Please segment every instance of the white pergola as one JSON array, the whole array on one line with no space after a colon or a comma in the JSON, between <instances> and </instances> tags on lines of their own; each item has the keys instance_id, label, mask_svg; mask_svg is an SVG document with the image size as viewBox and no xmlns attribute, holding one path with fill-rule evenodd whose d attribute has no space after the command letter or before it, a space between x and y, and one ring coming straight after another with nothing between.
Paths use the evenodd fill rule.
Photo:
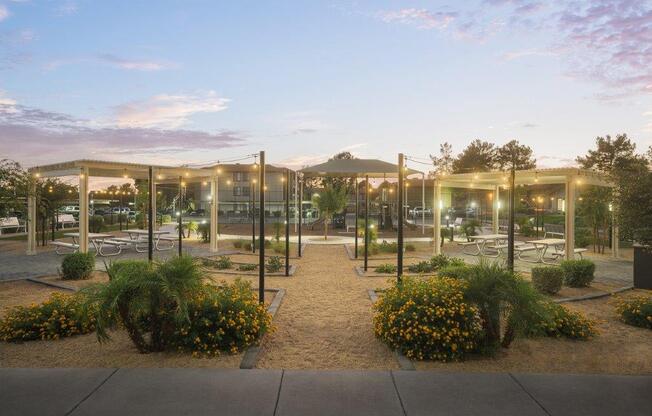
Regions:
<instances>
[{"instance_id":1,"label":"white pergola","mask_svg":"<svg viewBox=\"0 0 652 416\"><path fill-rule=\"evenodd\" d=\"M156 184L173 183L209 182L211 191L210 228L210 249L213 253L218 251L217 231L218 227L218 180L219 168L203 169L192 168L181 166L177 167L92 160L77 160L61 163L31 167L28 172L35 177L64 177L75 176L79 178L79 252L88 252L89 246L88 236L89 230L89 177L136 179L149 180L150 203L155 213L156 201ZM28 196L28 228L27 255L36 255L36 227L34 227L36 215L36 197L33 189Z\"/></svg>"},{"instance_id":2,"label":"white pergola","mask_svg":"<svg viewBox=\"0 0 652 416\"><path fill-rule=\"evenodd\" d=\"M592 170L573 168L553 168L547 169L520 170L515 172L515 187L526 185L563 184L565 188L565 259L572 259L574 255L575 237L575 201L578 186L589 185L608 187L614 186L604 176ZM440 175L435 178L434 199L434 228L435 254L439 254L441 250L441 187L490 190L494 193L492 215L492 225L494 233L498 233L499 221L499 196L501 189L509 190L510 173L501 171ZM613 245L612 256L618 257L619 246L618 241L618 228L615 222L612 229L613 237Z\"/></svg>"}]
</instances>

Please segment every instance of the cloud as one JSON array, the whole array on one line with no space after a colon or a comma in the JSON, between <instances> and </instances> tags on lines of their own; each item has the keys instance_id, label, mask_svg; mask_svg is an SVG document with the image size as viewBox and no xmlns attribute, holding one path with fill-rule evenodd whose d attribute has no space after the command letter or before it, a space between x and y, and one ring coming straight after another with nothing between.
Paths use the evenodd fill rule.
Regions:
<instances>
[{"instance_id":1,"label":"cloud","mask_svg":"<svg viewBox=\"0 0 652 416\"><path fill-rule=\"evenodd\" d=\"M135 101L117 106L114 110L116 123L121 127L162 128L168 129L177 128L187 123L191 116L198 113L212 113L226 110L229 99L219 97L213 90L197 95L175 95L161 94L142 101Z\"/></svg>"},{"instance_id":2,"label":"cloud","mask_svg":"<svg viewBox=\"0 0 652 416\"><path fill-rule=\"evenodd\" d=\"M129 59L110 54L101 54L95 57L83 57L56 59L49 62L45 65L45 70L55 70L63 66L81 64L98 64L107 65L115 68L127 70L146 71L158 71L178 67L175 63L167 61L140 59Z\"/></svg>"},{"instance_id":3,"label":"cloud","mask_svg":"<svg viewBox=\"0 0 652 416\"><path fill-rule=\"evenodd\" d=\"M55 9L55 14L58 16L67 16L76 14L78 11L78 7L76 2L71 0L67 0L59 4Z\"/></svg>"},{"instance_id":4,"label":"cloud","mask_svg":"<svg viewBox=\"0 0 652 416\"><path fill-rule=\"evenodd\" d=\"M46 162L84 158L106 159L111 157L128 155L134 158L146 156L160 159L160 154L170 160L178 159L180 154L193 151L204 152L244 145L248 141L243 133L231 130L221 130L213 133L183 129L175 129L136 127L122 127L89 120L81 119L68 115L20 105L15 100L0 94L0 149L12 150L11 157L21 161Z\"/></svg>"},{"instance_id":5,"label":"cloud","mask_svg":"<svg viewBox=\"0 0 652 416\"><path fill-rule=\"evenodd\" d=\"M377 15L379 19L387 23L392 23L396 22L417 27L419 29L437 29L442 30L447 28L457 17L457 13L432 11L426 9L408 8L391 11L380 11Z\"/></svg>"},{"instance_id":6,"label":"cloud","mask_svg":"<svg viewBox=\"0 0 652 416\"><path fill-rule=\"evenodd\" d=\"M9 17L10 15L9 11L5 5L0 4L0 21L2 21Z\"/></svg>"},{"instance_id":7,"label":"cloud","mask_svg":"<svg viewBox=\"0 0 652 416\"><path fill-rule=\"evenodd\" d=\"M556 56L557 54L556 52L548 50L532 49L526 49L528 50L523 50L507 52L501 55L503 60L510 61L526 57L541 56Z\"/></svg>"},{"instance_id":8,"label":"cloud","mask_svg":"<svg viewBox=\"0 0 652 416\"><path fill-rule=\"evenodd\" d=\"M269 119L270 122L279 126L283 130L291 135L298 135L315 134L330 127L320 119L320 113L316 111L296 111L273 117Z\"/></svg>"}]
</instances>

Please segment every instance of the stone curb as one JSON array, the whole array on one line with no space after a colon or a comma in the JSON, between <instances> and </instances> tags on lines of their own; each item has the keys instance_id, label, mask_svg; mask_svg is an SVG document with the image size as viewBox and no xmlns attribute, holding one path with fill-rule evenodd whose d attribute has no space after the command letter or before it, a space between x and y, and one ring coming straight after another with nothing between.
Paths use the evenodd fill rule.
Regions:
<instances>
[{"instance_id":1,"label":"stone curb","mask_svg":"<svg viewBox=\"0 0 652 416\"><path fill-rule=\"evenodd\" d=\"M388 274L389 273L383 274L374 272L370 266L369 269L365 274L363 266L357 265L353 267L358 277L365 278L378 278L382 277L391 278L396 278L396 273ZM401 277L432 277L437 276L434 274L415 274L403 273Z\"/></svg>"},{"instance_id":2,"label":"stone curb","mask_svg":"<svg viewBox=\"0 0 652 416\"><path fill-rule=\"evenodd\" d=\"M257 345L253 345L248 348L247 349L240 364L240 369L253 369L255 365L261 350L262 338ZM265 289L266 292L276 292L275 296L267 310L271 315L273 320L277 312L286 293L285 289Z\"/></svg>"},{"instance_id":3,"label":"stone curb","mask_svg":"<svg viewBox=\"0 0 652 416\"><path fill-rule=\"evenodd\" d=\"M393 353L399 365L401 370L410 371L415 371L416 369L412 361L405 356L398 350L394 350ZM368 294L370 299L373 304L378 300L378 296L375 289L368 289Z\"/></svg>"},{"instance_id":4,"label":"stone curb","mask_svg":"<svg viewBox=\"0 0 652 416\"><path fill-rule=\"evenodd\" d=\"M629 290L633 290L635 288L632 286L625 286L627 287L622 287L609 292L594 294L585 295L574 297L565 298L554 300L555 303L565 303L581 301L598 299L615 295L616 294L624 292Z\"/></svg>"}]
</instances>

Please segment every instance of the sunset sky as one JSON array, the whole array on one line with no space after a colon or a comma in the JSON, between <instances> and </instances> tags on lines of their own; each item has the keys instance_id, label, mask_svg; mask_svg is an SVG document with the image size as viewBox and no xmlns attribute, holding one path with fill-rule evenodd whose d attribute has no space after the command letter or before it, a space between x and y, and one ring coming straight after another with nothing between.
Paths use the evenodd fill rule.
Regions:
<instances>
[{"instance_id":1,"label":"sunset sky","mask_svg":"<svg viewBox=\"0 0 652 416\"><path fill-rule=\"evenodd\" d=\"M0 0L0 158L10 158L29 166L83 158L173 164L218 161L266 149L269 162L294 167L320 162L338 151L349 150L361 157L375 157L393 161L399 151L422 158L436 152L443 141L451 142L456 153L476 137L500 144L515 138L533 148L540 166L565 166L589 148L597 135L627 133L642 151L652 144L652 1L539 1L535 0L421 1L108 1Z\"/></svg>"}]
</instances>

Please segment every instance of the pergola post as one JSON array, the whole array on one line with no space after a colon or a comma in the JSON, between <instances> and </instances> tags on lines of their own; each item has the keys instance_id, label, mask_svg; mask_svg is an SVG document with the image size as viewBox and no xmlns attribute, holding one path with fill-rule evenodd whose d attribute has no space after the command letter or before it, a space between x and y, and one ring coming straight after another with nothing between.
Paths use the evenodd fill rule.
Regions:
<instances>
[{"instance_id":1,"label":"pergola post","mask_svg":"<svg viewBox=\"0 0 652 416\"><path fill-rule=\"evenodd\" d=\"M212 175L210 182L211 201L210 212L210 252L218 252L218 212L219 208L218 185L218 175Z\"/></svg>"},{"instance_id":2,"label":"pergola post","mask_svg":"<svg viewBox=\"0 0 652 416\"><path fill-rule=\"evenodd\" d=\"M152 185L152 197L154 209L154 225L155 229L158 229L157 214L156 205L157 207L157 191L156 182L154 181Z\"/></svg>"},{"instance_id":3,"label":"pergola post","mask_svg":"<svg viewBox=\"0 0 652 416\"><path fill-rule=\"evenodd\" d=\"M438 255L441 254L441 184L439 180L435 178L434 182L433 217L433 223L434 255Z\"/></svg>"},{"instance_id":4,"label":"pergola post","mask_svg":"<svg viewBox=\"0 0 652 416\"><path fill-rule=\"evenodd\" d=\"M36 180L32 179L29 186L29 192L27 201L28 205L27 220L27 246L26 255L37 255L36 246L36 215L37 211L36 192Z\"/></svg>"},{"instance_id":5,"label":"pergola post","mask_svg":"<svg viewBox=\"0 0 652 416\"><path fill-rule=\"evenodd\" d=\"M89 169L86 167L82 167L79 177L79 251L86 254L88 250L89 214L88 210L89 208L89 200L88 183Z\"/></svg>"},{"instance_id":6,"label":"pergola post","mask_svg":"<svg viewBox=\"0 0 652 416\"><path fill-rule=\"evenodd\" d=\"M426 174L422 173L422 234L425 234L425 175Z\"/></svg>"},{"instance_id":7,"label":"pergola post","mask_svg":"<svg viewBox=\"0 0 652 416\"><path fill-rule=\"evenodd\" d=\"M400 284L403 268L403 224L404 220L403 213L403 207L401 206L398 212L397 246L397 280ZM404 180L404 157L403 153L399 153L398 158L398 193L397 197L399 204L403 204Z\"/></svg>"},{"instance_id":8,"label":"pergola post","mask_svg":"<svg viewBox=\"0 0 652 416\"><path fill-rule=\"evenodd\" d=\"M495 184L493 197L492 218L492 227L494 235L499 233L499 213L500 207L499 194L500 186Z\"/></svg>"},{"instance_id":9,"label":"pergola post","mask_svg":"<svg viewBox=\"0 0 652 416\"><path fill-rule=\"evenodd\" d=\"M507 265L510 271L514 271L514 257L515 225L515 195L516 191L515 186L515 170L513 165L510 172L509 189L508 195L509 199L509 213L508 236L508 244Z\"/></svg>"},{"instance_id":10,"label":"pergola post","mask_svg":"<svg viewBox=\"0 0 652 416\"><path fill-rule=\"evenodd\" d=\"M264 304L265 278L265 243L264 245L265 237L265 152L260 150L259 184L260 192L260 200L259 204L260 208L259 217L259 239L260 243L259 252L259 303Z\"/></svg>"},{"instance_id":11,"label":"pergola post","mask_svg":"<svg viewBox=\"0 0 652 416\"><path fill-rule=\"evenodd\" d=\"M575 205L576 183L572 176L568 176L566 180L565 189L565 258L571 261L574 257L575 233Z\"/></svg>"},{"instance_id":12,"label":"pergola post","mask_svg":"<svg viewBox=\"0 0 652 416\"><path fill-rule=\"evenodd\" d=\"M364 245L364 271L366 272L368 269L368 256L369 234L369 177L367 174L365 177L365 222Z\"/></svg>"},{"instance_id":13,"label":"pergola post","mask_svg":"<svg viewBox=\"0 0 652 416\"><path fill-rule=\"evenodd\" d=\"M183 207L183 185L182 176L179 176L179 193L178 202L179 206L178 215L178 256L182 256L183 227L182 211ZM154 186L152 183L152 204L154 209L153 214L155 217L156 213L154 195L155 194L154 190Z\"/></svg>"}]
</instances>

